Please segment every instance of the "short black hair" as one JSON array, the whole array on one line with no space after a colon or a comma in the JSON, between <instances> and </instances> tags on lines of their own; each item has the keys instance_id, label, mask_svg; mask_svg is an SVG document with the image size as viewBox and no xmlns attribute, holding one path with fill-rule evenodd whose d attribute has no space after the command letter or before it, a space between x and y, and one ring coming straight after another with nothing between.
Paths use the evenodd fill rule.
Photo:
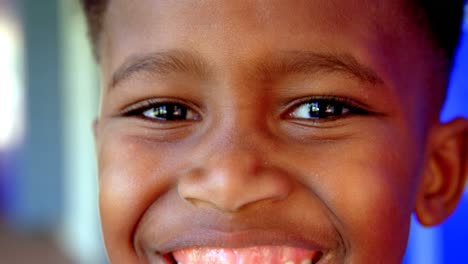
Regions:
<instances>
[{"instance_id":1,"label":"short black hair","mask_svg":"<svg viewBox=\"0 0 468 264\"><path fill-rule=\"evenodd\" d=\"M455 55L461 34L462 27L464 16L464 12L465 0L412 0L410 4L412 4L416 16L420 15L421 19L420 24L429 32L433 42L444 51L445 55L449 62L451 64Z\"/></svg>"},{"instance_id":2,"label":"short black hair","mask_svg":"<svg viewBox=\"0 0 468 264\"><path fill-rule=\"evenodd\" d=\"M406 0L413 11L416 18L418 18L417 23L424 27L429 32L433 42L438 47L443 51L449 65L451 66L458 44L460 38L464 12L464 0ZM87 20L89 36L93 44L95 56L99 59L98 45L100 33L103 29L103 18L110 0L80 0Z\"/></svg>"},{"instance_id":3,"label":"short black hair","mask_svg":"<svg viewBox=\"0 0 468 264\"><path fill-rule=\"evenodd\" d=\"M97 60L99 60L99 56L98 47L99 37L103 29L103 21L106 10L110 0L80 0L81 5L85 14L88 28L88 34L90 38L93 48L94 54Z\"/></svg>"}]
</instances>

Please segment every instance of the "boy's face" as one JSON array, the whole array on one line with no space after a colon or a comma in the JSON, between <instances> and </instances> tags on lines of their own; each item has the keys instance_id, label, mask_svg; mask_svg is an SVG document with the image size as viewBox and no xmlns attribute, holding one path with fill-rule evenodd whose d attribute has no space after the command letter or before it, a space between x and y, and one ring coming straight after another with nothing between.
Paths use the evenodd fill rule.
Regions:
<instances>
[{"instance_id":1,"label":"boy's face","mask_svg":"<svg viewBox=\"0 0 468 264\"><path fill-rule=\"evenodd\" d=\"M320 259L320 263L368 263L370 259L380 263L399 263L405 251L411 213L414 209L427 152L426 143L431 107L425 95L432 80L427 74L435 64L424 59L434 57L431 48L398 1L357 0L353 1L306 0L290 1L226 1L212 0L196 1L112 0L106 15L101 51L104 88L101 114L96 128L100 179L100 204L104 236L111 263L167 262L174 251L184 248L207 247L227 250L199 249L198 254L202 259L234 256L231 248L248 248L237 252L239 258L254 258L254 251L270 253L270 263L300 262L303 258ZM180 262L195 252L188 250L176 254Z\"/></svg>"}]
</instances>

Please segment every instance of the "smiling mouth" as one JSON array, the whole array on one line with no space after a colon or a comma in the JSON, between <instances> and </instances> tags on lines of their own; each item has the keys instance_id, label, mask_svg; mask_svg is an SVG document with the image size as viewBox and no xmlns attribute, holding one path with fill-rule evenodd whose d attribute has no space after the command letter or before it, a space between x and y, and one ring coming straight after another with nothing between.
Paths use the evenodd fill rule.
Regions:
<instances>
[{"instance_id":1,"label":"smiling mouth","mask_svg":"<svg viewBox=\"0 0 468 264\"><path fill-rule=\"evenodd\" d=\"M335 255L330 250L337 247L332 240L323 236L312 239L311 237L306 238L302 236L289 232L274 230L264 230L254 229L238 230L234 232L226 232L210 229L198 229L185 233L179 233L179 235L164 241L160 246L156 245L147 247L146 256L156 261L150 261L151 263L174 264L262 264L266 263L273 264L298 264L329 263L331 257Z\"/></svg>"},{"instance_id":2,"label":"smiling mouth","mask_svg":"<svg viewBox=\"0 0 468 264\"><path fill-rule=\"evenodd\" d=\"M216 264L258 264L262 263L279 264L311 264L319 262L323 255L322 251L316 250L311 250L287 246L253 246L255 247L241 248L224 248L206 247L188 248L179 250L169 253L164 256L165 264L201 264L205 263Z\"/></svg>"}]
</instances>

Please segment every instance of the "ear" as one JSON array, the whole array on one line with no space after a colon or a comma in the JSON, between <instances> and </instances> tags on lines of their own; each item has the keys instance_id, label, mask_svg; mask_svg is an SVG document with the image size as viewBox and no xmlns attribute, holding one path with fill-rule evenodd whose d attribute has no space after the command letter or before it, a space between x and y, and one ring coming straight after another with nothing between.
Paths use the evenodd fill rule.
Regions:
<instances>
[{"instance_id":1,"label":"ear","mask_svg":"<svg viewBox=\"0 0 468 264\"><path fill-rule=\"evenodd\" d=\"M468 119L459 118L444 124L439 124L431 129L428 140L428 154L422 180L420 186L416 199L416 214L420 223L426 226L437 225L446 219L455 209L465 188L465 183L468 172Z\"/></svg>"}]
</instances>

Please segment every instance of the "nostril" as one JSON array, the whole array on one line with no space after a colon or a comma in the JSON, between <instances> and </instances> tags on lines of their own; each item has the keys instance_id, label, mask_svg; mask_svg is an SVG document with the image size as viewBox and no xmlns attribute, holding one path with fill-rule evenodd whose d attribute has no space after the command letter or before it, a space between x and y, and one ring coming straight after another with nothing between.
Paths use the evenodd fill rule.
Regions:
<instances>
[{"instance_id":1,"label":"nostril","mask_svg":"<svg viewBox=\"0 0 468 264\"><path fill-rule=\"evenodd\" d=\"M222 164L206 170L196 170L188 171L178 179L177 190L180 197L185 200L196 206L208 206L216 208L223 211L233 212L252 204L268 200L283 200L289 195L293 187L291 179L286 172L276 168L266 168L259 172L252 174L247 173L243 170L239 171L237 167L223 166Z\"/></svg>"},{"instance_id":2,"label":"nostril","mask_svg":"<svg viewBox=\"0 0 468 264\"><path fill-rule=\"evenodd\" d=\"M323 255L323 252L319 251L321 252L317 252L312 258L311 263L313 264L317 264L321 259Z\"/></svg>"},{"instance_id":3,"label":"nostril","mask_svg":"<svg viewBox=\"0 0 468 264\"><path fill-rule=\"evenodd\" d=\"M174 257L172 253L168 253L163 255L162 256L162 260L163 264L178 264ZM160 259L159 261L156 263L159 263Z\"/></svg>"}]
</instances>

